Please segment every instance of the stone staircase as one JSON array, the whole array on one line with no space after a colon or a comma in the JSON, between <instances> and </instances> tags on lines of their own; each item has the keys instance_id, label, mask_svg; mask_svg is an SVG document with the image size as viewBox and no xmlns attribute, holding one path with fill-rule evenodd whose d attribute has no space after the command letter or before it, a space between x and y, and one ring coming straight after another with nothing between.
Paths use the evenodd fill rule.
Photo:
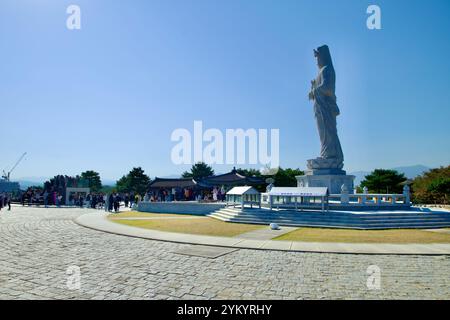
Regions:
<instances>
[{"instance_id":1,"label":"stone staircase","mask_svg":"<svg viewBox=\"0 0 450 320\"><path fill-rule=\"evenodd\" d=\"M282 226L297 226L337 228L364 229L378 229L413 228L429 229L438 228L450 227L450 212L425 209L421 210L414 208L408 211L404 210L396 212L394 211L381 212L359 213L339 211L332 211L323 213L319 211L291 211L287 210L273 211L265 209L254 209L246 208L243 210L239 208L226 207L218 210L208 215L213 218L228 222L240 223L259 224L267 225L271 223L276 223Z\"/></svg>"}]
</instances>

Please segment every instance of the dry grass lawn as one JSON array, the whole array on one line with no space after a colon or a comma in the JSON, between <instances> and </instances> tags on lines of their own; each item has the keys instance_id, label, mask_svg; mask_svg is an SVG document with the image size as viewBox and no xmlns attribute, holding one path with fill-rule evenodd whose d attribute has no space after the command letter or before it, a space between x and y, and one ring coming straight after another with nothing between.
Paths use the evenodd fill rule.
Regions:
<instances>
[{"instance_id":1,"label":"dry grass lawn","mask_svg":"<svg viewBox=\"0 0 450 320\"><path fill-rule=\"evenodd\" d=\"M243 233L260 229L267 228L268 226L244 224L232 223L223 222L212 218L190 215L147 213L143 213L132 211L116 214L112 214L108 216L114 222L136 227L171 232L183 233L200 235L221 236L233 237ZM368 243L395 243L399 244L412 243L450 243L450 234L442 232L433 232L415 229L373 230L330 229L320 228L300 228L272 240L316 242ZM120 218L152 218L152 220L120 220ZM193 219L186 219L186 217L193 217ZM171 219L164 219L169 216Z\"/></svg>"},{"instance_id":2,"label":"dry grass lawn","mask_svg":"<svg viewBox=\"0 0 450 320\"><path fill-rule=\"evenodd\" d=\"M357 230L335 229L307 228L300 228L291 232L273 239L276 240L293 241L316 242L331 242L354 243L393 243L397 244L414 243L450 243L450 234L446 233L441 233L415 229L374 230Z\"/></svg>"},{"instance_id":3,"label":"dry grass lawn","mask_svg":"<svg viewBox=\"0 0 450 320\"><path fill-rule=\"evenodd\" d=\"M116 214L111 214L107 217L110 218L127 218L144 217L142 218L149 217L174 217L187 216L189 215L171 214L151 213L143 213L135 211L130 211L128 212L124 212Z\"/></svg>"},{"instance_id":4,"label":"dry grass lawn","mask_svg":"<svg viewBox=\"0 0 450 320\"><path fill-rule=\"evenodd\" d=\"M267 226L262 226L246 224L229 223L220 221L212 218L204 217L189 219L164 219L162 216L162 219L146 220L111 220L117 223L119 223L135 227L171 232L193 234L199 235L220 236L232 237L247 232L263 228L267 228Z\"/></svg>"}]
</instances>

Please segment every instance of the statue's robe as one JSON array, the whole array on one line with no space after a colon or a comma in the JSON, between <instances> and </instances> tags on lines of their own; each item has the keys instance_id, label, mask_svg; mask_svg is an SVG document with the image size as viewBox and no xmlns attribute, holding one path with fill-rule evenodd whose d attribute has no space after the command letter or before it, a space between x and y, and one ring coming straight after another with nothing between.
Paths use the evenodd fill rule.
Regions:
<instances>
[{"instance_id":1,"label":"statue's robe","mask_svg":"<svg viewBox=\"0 0 450 320\"><path fill-rule=\"evenodd\" d=\"M315 85L313 90L314 100L314 111L320 138L321 144L321 158L329 160L332 160L336 167L343 167L343 154L337 132L336 118L340 112L336 102L335 87L335 72L333 66L330 66L325 66L320 69L318 76L315 81Z\"/></svg>"}]
</instances>

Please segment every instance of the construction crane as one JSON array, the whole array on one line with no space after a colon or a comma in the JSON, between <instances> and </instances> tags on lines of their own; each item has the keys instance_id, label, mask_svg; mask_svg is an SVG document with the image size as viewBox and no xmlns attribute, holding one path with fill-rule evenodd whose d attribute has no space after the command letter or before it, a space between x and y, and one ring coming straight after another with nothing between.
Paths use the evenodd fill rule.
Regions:
<instances>
[{"instance_id":1,"label":"construction crane","mask_svg":"<svg viewBox=\"0 0 450 320\"><path fill-rule=\"evenodd\" d=\"M3 178L7 181L9 182L10 180L10 176L11 174L16 168L24 158L27 154L27 152L26 152L22 154L22 155L12 168L8 171L10 172L5 172L5 170L3 170Z\"/></svg>"}]
</instances>

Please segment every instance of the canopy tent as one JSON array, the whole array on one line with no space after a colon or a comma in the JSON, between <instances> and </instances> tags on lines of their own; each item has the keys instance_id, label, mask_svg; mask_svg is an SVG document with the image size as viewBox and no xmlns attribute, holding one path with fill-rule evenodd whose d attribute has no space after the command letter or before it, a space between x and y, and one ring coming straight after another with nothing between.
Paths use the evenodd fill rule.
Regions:
<instances>
[{"instance_id":1,"label":"canopy tent","mask_svg":"<svg viewBox=\"0 0 450 320\"><path fill-rule=\"evenodd\" d=\"M269 196L281 196L302 197L324 197L329 195L327 187L273 187L269 192Z\"/></svg>"},{"instance_id":2,"label":"canopy tent","mask_svg":"<svg viewBox=\"0 0 450 320\"><path fill-rule=\"evenodd\" d=\"M296 211L298 204L304 205L309 203L311 198L315 201L317 197L321 200L322 212L325 210L325 206L328 210L328 201L329 191L327 187L274 187L268 192L269 198L270 209L271 211L274 205L278 207L282 206L287 207L285 206L292 207L292 204L294 204Z\"/></svg>"},{"instance_id":3,"label":"canopy tent","mask_svg":"<svg viewBox=\"0 0 450 320\"><path fill-rule=\"evenodd\" d=\"M243 209L246 204L251 206L256 205L261 209L261 196L259 191L254 188L250 186L241 186L239 187L235 187L226 193L226 204L227 206L231 204L235 206L240 204Z\"/></svg>"}]
</instances>

